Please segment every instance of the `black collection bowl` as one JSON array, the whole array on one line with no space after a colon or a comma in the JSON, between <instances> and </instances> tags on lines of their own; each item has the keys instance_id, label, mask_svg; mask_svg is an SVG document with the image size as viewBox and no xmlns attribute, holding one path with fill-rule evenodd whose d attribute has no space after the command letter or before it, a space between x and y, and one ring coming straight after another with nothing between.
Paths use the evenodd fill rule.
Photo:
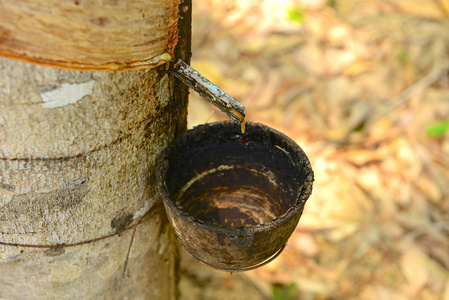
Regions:
<instances>
[{"instance_id":1,"label":"black collection bowl","mask_svg":"<svg viewBox=\"0 0 449 300\"><path fill-rule=\"evenodd\" d=\"M262 124L247 122L246 132L242 135L240 125L231 121L227 121L197 126L180 136L162 152L158 159L157 177L159 190L164 202L168 218L182 246L197 260L213 268L232 272L250 270L269 262L281 252L296 227L304 208L305 203L311 194L314 177L311 165L306 155L296 143L282 133Z\"/></svg>"}]
</instances>

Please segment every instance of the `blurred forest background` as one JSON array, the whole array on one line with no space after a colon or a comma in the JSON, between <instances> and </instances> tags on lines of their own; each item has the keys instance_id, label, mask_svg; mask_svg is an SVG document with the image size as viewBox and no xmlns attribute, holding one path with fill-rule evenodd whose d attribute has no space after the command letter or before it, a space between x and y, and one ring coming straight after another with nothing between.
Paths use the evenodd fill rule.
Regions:
<instances>
[{"instance_id":1,"label":"blurred forest background","mask_svg":"<svg viewBox=\"0 0 449 300\"><path fill-rule=\"evenodd\" d=\"M193 51L192 66L247 107L247 120L266 124L287 134L304 149L312 163L316 179L312 196L308 201L299 224L282 255L270 264L254 271L232 274L212 270L194 261L182 250L181 299L299 299L303 300L326 299L449 299L449 0L193 0ZM192 92L189 113L189 127L229 118Z\"/></svg>"}]
</instances>

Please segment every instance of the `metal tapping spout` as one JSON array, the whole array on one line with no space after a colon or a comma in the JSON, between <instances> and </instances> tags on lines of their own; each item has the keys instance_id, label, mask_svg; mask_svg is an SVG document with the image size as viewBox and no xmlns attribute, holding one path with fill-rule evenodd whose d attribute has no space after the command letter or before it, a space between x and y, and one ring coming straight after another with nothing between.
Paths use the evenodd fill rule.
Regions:
<instances>
[{"instance_id":1,"label":"metal tapping spout","mask_svg":"<svg viewBox=\"0 0 449 300\"><path fill-rule=\"evenodd\" d=\"M242 132L244 132L244 125L246 113L245 107L233 98L211 82L183 61L179 60L175 62L170 62L170 71L173 75L193 89L203 97L221 110L234 120L242 123Z\"/></svg>"}]
</instances>

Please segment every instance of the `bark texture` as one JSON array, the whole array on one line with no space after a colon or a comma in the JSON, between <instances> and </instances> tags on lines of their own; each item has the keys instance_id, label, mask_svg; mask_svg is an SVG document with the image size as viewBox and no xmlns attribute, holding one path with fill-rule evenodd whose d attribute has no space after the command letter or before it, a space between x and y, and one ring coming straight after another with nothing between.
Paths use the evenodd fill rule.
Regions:
<instances>
[{"instance_id":1,"label":"bark texture","mask_svg":"<svg viewBox=\"0 0 449 300\"><path fill-rule=\"evenodd\" d=\"M132 234L132 230L95 242L72 247L40 248L0 245L0 298L20 299L174 299L177 295L177 243L161 206L154 182L154 167L156 155L177 135L186 130L187 89L167 74L166 64L153 69L113 72L75 71L56 69L0 58L0 242L36 245L50 245L76 243L111 234L136 223L139 218L151 209L156 213L137 227L126 271L123 277L124 266ZM190 58L190 1L181 3L181 19L184 24L175 55L186 60Z\"/></svg>"}]
</instances>

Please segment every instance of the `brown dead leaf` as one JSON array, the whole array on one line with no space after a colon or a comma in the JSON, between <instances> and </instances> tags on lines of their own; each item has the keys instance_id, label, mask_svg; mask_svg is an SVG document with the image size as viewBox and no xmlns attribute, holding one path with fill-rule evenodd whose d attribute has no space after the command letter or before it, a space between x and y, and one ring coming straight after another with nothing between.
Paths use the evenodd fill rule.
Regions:
<instances>
[{"instance_id":1,"label":"brown dead leaf","mask_svg":"<svg viewBox=\"0 0 449 300\"><path fill-rule=\"evenodd\" d=\"M359 231L360 227L360 223L346 223L333 229L325 234L327 239L335 243L343 240L349 237L354 235L355 233Z\"/></svg>"},{"instance_id":2,"label":"brown dead leaf","mask_svg":"<svg viewBox=\"0 0 449 300\"><path fill-rule=\"evenodd\" d=\"M443 296L443 300L449 300L449 279L448 277L446 284L445 290Z\"/></svg>"},{"instance_id":3,"label":"brown dead leaf","mask_svg":"<svg viewBox=\"0 0 449 300\"><path fill-rule=\"evenodd\" d=\"M297 248L299 250L305 255L311 257L317 255L319 252L319 250L315 240L312 234L309 233L299 232L297 230L291 238L289 242L289 244L291 243L293 247Z\"/></svg>"},{"instance_id":4,"label":"brown dead leaf","mask_svg":"<svg viewBox=\"0 0 449 300\"><path fill-rule=\"evenodd\" d=\"M395 239L397 239L401 238L405 234L405 230L399 224L392 222L386 222L386 223L382 225L384 231L390 236Z\"/></svg>"},{"instance_id":5,"label":"brown dead leaf","mask_svg":"<svg viewBox=\"0 0 449 300\"><path fill-rule=\"evenodd\" d=\"M303 6L309 9L317 9L322 8L326 5L326 1L324 0L298 0L298 4L299 3Z\"/></svg>"},{"instance_id":6,"label":"brown dead leaf","mask_svg":"<svg viewBox=\"0 0 449 300\"><path fill-rule=\"evenodd\" d=\"M338 140L348 138L350 134L355 135L354 129L358 126L362 124L368 117L372 109L370 103L362 101L355 101L349 108L349 112L336 106L339 105L330 105L327 109L327 117L329 124L330 129L325 132L324 134L327 139ZM345 101L339 104L345 107Z\"/></svg>"},{"instance_id":7,"label":"brown dead leaf","mask_svg":"<svg viewBox=\"0 0 449 300\"><path fill-rule=\"evenodd\" d=\"M397 165L397 169L401 174L404 178L414 179L421 173L422 169L422 162L417 155L417 154L411 144L411 142L404 137L402 137L397 139L389 145L391 152L395 154L395 160Z\"/></svg>"},{"instance_id":8,"label":"brown dead leaf","mask_svg":"<svg viewBox=\"0 0 449 300\"><path fill-rule=\"evenodd\" d=\"M427 230L428 235L426 235L420 239L420 243L427 251L430 257L431 257L438 262L446 269L446 273L442 272L443 276L449 275L449 242L444 234L438 234L438 229L439 225L435 224Z\"/></svg>"},{"instance_id":9,"label":"brown dead leaf","mask_svg":"<svg viewBox=\"0 0 449 300\"><path fill-rule=\"evenodd\" d=\"M417 247L414 247L404 252L400 260L401 269L404 276L407 280L408 284L406 288L406 293L411 296L416 296L421 290L425 285L429 279L430 273L426 265L428 258L426 254L422 250Z\"/></svg>"},{"instance_id":10,"label":"brown dead leaf","mask_svg":"<svg viewBox=\"0 0 449 300\"><path fill-rule=\"evenodd\" d=\"M294 281L296 284L297 288L307 294L320 296L324 299L329 299L330 296L335 293L335 291L337 288L337 282L328 282L318 279L312 278L309 276L299 276L294 277Z\"/></svg>"},{"instance_id":11,"label":"brown dead leaf","mask_svg":"<svg viewBox=\"0 0 449 300\"><path fill-rule=\"evenodd\" d=\"M449 0L438 0L438 2L440 5L440 6L445 13L446 17L447 16L449 15Z\"/></svg>"},{"instance_id":12,"label":"brown dead leaf","mask_svg":"<svg viewBox=\"0 0 449 300\"><path fill-rule=\"evenodd\" d=\"M313 44L309 43L301 48L297 53L299 53L295 57L300 67L304 70L311 75L316 76L321 76L325 75L328 71L328 66L322 63L325 59L325 55L322 48L317 44Z\"/></svg>"},{"instance_id":13,"label":"brown dead leaf","mask_svg":"<svg viewBox=\"0 0 449 300\"><path fill-rule=\"evenodd\" d=\"M404 295L399 291L394 290L385 286L379 285L368 285L368 286L364 288L360 295L360 299L363 300L375 300L384 299L405 300L409 300L409 297L408 297Z\"/></svg>"},{"instance_id":14,"label":"brown dead leaf","mask_svg":"<svg viewBox=\"0 0 449 300\"><path fill-rule=\"evenodd\" d=\"M252 90L245 100L245 104L246 102L257 110L267 109L271 109L273 106L274 97L276 90L281 82L281 78L279 72L275 71L269 74L267 74L267 78L263 78L259 83L252 88Z\"/></svg>"},{"instance_id":15,"label":"brown dead leaf","mask_svg":"<svg viewBox=\"0 0 449 300\"><path fill-rule=\"evenodd\" d=\"M333 26L330 28L328 28L327 38L332 45L337 46L341 46L346 44L351 37L352 30L351 27L346 24L340 23Z\"/></svg>"},{"instance_id":16,"label":"brown dead leaf","mask_svg":"<svg viewBox=\"0 0 449 300\"><path fill-rule=\"evenodd\" d=\"M332 48L325 51L325 56L327 63L328 67L328 71L332 74L339 74L341 73L358 59L358 53L350 49L345 48L341 49L336 48L332 50Z\"/></svg>"},{"instance_id":17,"label":"brown dead leaf","mask_svg":"<svg viewBox=\"0 0 449 300\"><path fill-rule=\"evenodd\" d=\"M391 98L393 85L395 83L393 79L394 74L392 68L384 65L378 65L370 71L365 72L354 78L355 84L359 85L362 89L363 99L387 99ZM375 104L380 105L380 102Z\"/></svg>"},{"instance_id":18,"label":"brown dead leaf","mask_svg":"<svg viewBox=\"0 0 449 300\"><path fill-rule=\"evenodd\" d=\"M440 21L434 9L449 12L449 0L418 0L369 1L359 0L332 1L298 0L277 1L198 0L193 5L204 6L202 10L195 9L194 59L211 61L212 66L199 66L209 78L247 107L248 120L262 122L279 130L305 146L312 142L317 148L304 148L312 163L316 177L313 194L308 201L299 225L301 234L292 236L286 249L273 263L254 271L253 285L263 282L265 298L270 299L273 283L288 284L295 283L302 299L423 299L449 299L449 282L446 277L449 264L447 230L442 227L449 213L448 187L449 183L449 138L436 142L427 136L424 128L436 120L446 118L449 110L447 75L441 74L444 83L421 85L421 79L443 60L449 57L449 34L446 21ZM199 98L200 105L190 102L189 124L194 113L204 123L210 111L207 102ZM229 277L233 284L217 280L225 292L224 296L208 299L230 299L229 292L239 292L240 285L235 274ZM303 22L287 29L278 19L283 12L284 21L292 23L288 18L289 8L304 16ZM218 296L216 286L208 284L198 290L197 300L209 289L209 295ZM372 259L371 249L379 250L379 259ZM218 109L213 118L228 119ZM378 112L389 111L380 118ZM324 276L325 272L332 272L332 276ZM242 296L238 299L258 299ZM411 86L412 92L405 92Z\"/></svg>"},{"instance_id":19,"label":"brown dead leaf","mask_svg":"<svg viewBox=\"0 0 449 300\"><path fill-rule=\"evenodd\" d=\"M417 188L421 191L426 198L432 202L432 203L437 204L441 203L443 200L443 193L441 189L439 188L435 182L431 180L427 177L422 177L417 180L416 184Z\"/></svg>"},{"instance_id":20,"label":"brown dead leaf","mask_svg":"<svg viewBox=\"0 0 449 300\"><path fill-rule=\"evenodd\" d=\"M369 128L369 136L367 142L367 144L371 145L380 143L386 141L399 133L399 128L393 124L391 118L384 117L386 118L381 118L373 121Z\"/></svg>"},{"instance_id":21,"label":"brown dead leaf","mask_svg":"<svg viewBox=\"0 0 449 300\"><path fill-rule=\"evenodd\" d=\"M383 153L382 152L363 149L354 149L356 150L351 150L346 153L346 159L352 163L357 166L362 166L370 162L379 161L383 160L385 157Z\"/></svg>"},{"instance_id":22,"label":"brown dead leaf","mask_svg":"<svg viewBox=\"0 0 449 300\"><path fill-rule=\"evenodd\" d=\"M382 190L384 186L383 185L383 181L382 174L380 174L377 168L373 167L368 167L361 169L359 173L357 178L355 178L356 182L364 189L368 192L371 193L373 197L379 193L379 190Z\"/></svg>"},{"instance_id":23,"label":"brown dead leaf","mask_svg":"<svg viewBox=\"0 0 449 300\"><path fill-rule=\"evenodd\" d=\"M234 290L235 289L235 285L233 281L228 278L224 278L223 281L223 285L224 285L226 289L230 290Z\"/></svg>"},{"instance_id":24,"label":"brown dead leaf","mask_svg":"<svg viewBox=\"0 0 449 300\"><path fill-rule=\"evenodd\" d=\"M328 33L328 29L334 25L340 23L337 16L335 11L330 9L325 9L319 14L309 14L305 21L305 25L307 29L316 40L322 40L326 39Z\"/></svg>"},{"instance_id":25,"label":"brown dead leaf","mask_svg":"<svg viewBox=\"0 0 449 300\"><path fill-rule=\"evenodd\" d=\"M365 72L367 72L375 68L376 64L375 62L371 61L362 61L358 60L353 63L349 65L343 70L343 74L347 76L356 76Z\"/></svg>"},{"instance_id":26,"label":"brown dead leaf","mask_svg":"<svg viewBox=\"0 0 449 300\"><path fill-rule=\"evenodd\" d=\"M412 0L391 0L398 7L400 11L409 15L417 16L422 17L441 20L446 17L443 9L438 5L437 1L429 0L422 0L418 1Z\"/></svg>"}]
</instances>

